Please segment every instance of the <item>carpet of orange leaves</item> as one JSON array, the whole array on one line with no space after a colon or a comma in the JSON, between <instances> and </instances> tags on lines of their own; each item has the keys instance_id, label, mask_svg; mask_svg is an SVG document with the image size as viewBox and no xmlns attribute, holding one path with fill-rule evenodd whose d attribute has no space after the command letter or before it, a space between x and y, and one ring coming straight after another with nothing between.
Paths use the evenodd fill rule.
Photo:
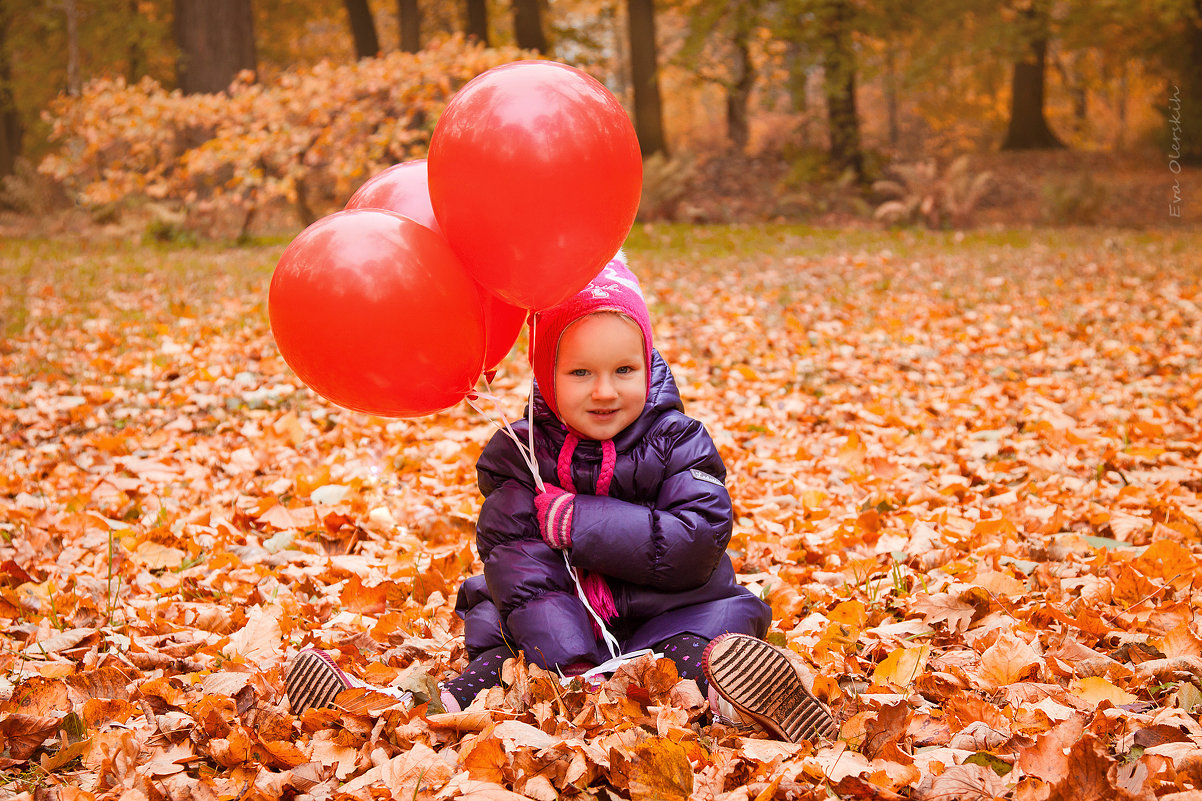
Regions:
<instances>
[{"instance_id":1,"label":"carpet of orange leaves","mask_svg":"<svg viewBox=\"0 0 1202 801\"><path fill-rule=\"evenodd\" d=\"M660 229L643 230L629 251L651 297L658 346L674 367L689 412L707 422L728 464L738 523L731 546L742 581L764 594L775 611L770 639L789 648L843 724L838 742L783 744L709 724L703 699L666 661L638 660L593 692L514 660L503 683L460 714L424 704L408 712L368 693L344 692L337 708L293 716L285 706L281 667L301 646L327 647L349 673L428 696L467 660L452 607L458 582L473 572L474 460L494 428L466 406L422 420L381 420L334 409L301 387L275 351L265 317L266 282L281 248L162 250L96 242L64 252L63 242L5 242L0 270L0 438L0 797L77 799L506 798L755 799L1202 799L1202 624L1198 621L1202 518L1202 242L1193 234L809 234L783 229L684 230L680 246ZM494 386L511 415L519 413L528 376L518 347Z\"/></svg>"}]
</instances>

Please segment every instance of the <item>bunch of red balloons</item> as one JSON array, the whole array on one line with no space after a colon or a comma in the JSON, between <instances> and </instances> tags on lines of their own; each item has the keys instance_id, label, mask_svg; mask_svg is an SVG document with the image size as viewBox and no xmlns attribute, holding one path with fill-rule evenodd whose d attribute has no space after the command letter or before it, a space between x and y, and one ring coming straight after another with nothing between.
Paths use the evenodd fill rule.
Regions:
<instances>
[{"instance_id":1,"label":"bunch of red balloons","mask_svg":"<svg viewBox=\"0 0 1202 801\"><path fill-rule=\"evenodd\" d=\"M621 104L598 81L571 66L549 61L519 61L489 70L469 82L453 97L435 127L428 158L392 166L367 181L342 210L313 223L289 244L275 268L269 292L270 325L284 359L310 389L342 407L385 417L418 417L451 407L473 391L481 374L495 368L515 342L528 312L553 306L583 288L618 250L633 224L641 190L642 166L636 134Z\"/></svg>"}]
</instances>

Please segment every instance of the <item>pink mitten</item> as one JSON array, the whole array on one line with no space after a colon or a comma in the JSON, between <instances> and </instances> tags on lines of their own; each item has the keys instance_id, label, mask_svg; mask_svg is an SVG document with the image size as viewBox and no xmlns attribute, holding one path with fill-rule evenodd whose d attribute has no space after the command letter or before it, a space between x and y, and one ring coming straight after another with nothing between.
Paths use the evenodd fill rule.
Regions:
<instances>
[{"instance_id":1,"label":"pink mitten","mask_svg":"<svg viewBox=\"0 0 1202 801\"><path fill-rule=\"evenodd\" d=\"M536 495L534 501L536 506L539 529L544 540L550 547L561 550L571 547L571 522L576 494L567 492L553 485L547 484L543 492Z\"/></svg>"}]
</instances>

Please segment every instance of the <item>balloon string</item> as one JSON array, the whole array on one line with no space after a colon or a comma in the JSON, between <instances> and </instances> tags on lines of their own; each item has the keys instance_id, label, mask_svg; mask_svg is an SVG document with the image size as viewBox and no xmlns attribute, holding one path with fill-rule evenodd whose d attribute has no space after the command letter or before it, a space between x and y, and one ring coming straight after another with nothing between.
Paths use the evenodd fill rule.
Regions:
<instances>
[{"instance_id":1,"label":"balloon string","mask_svg":"<svg viewBox=\"0 0 1202 801\"><path fill-rule=\"evenodd\" d=\"M595 610L584 592L579 569L573 566L570 561L567 550L561 552L566 565L573 580L578 598L583 604L600 632L612 659L617 659L622 653L620 644L614 636L608 629L603 618Z\"/></svg>"},{"instance_id":2,"label":"balloon string","mask_svg":"<svg viewBox=\"0 0 1202 801\"><path fill-rule=\"evenodd\" d=\"M469 394L465 399L469 405L510 438L516 446L532 477L534 484L540 493L545 489L534 453L534 421L533 417L534 397L534 381L531 381L527 407L528 415L528 433L527 442L523 443L511 426L505 414L505 409L499 398L493 391L487 375L483 376L486 392ZM499 412L500 422L474 402L475 398L484 398L492 402ZM534 325L531 323L529 349L533 353L534 343Z\"/></svg>"},{"instance_id":3,"label":"balloon string","mask_svg":"<svg viewBox=\"0 0 1202 801\"><path fill-rule=\"evenodd\" d=\"M504 409L500 399L492 390L490 382L485 378L486 392L474 393L475 397L469 396L465 399L469 405L510 438L515 444L539 491L543 491L544 487L533 452L533 440L528 447L516 433L504 415ZM500 421L475 402L478 399L488 399L501 412Z\"/></svg>"},{"instance_id":4,"label":"balloon string","mask_svg":"<svg viewBox=\"0 0 1202 801\"><path fill-rule=\"evenodd\" d=\"M512 439L531 473L539 490L543 490L543 485L533 454L533 439L529 445L523 443L504 416L499 421L474 401L487 399L503 412L503 408L499 397L493 392L487 378L485 378L486 392L476 393L474 398L469 396L466 400L469 405ZM579 570L571 564L566 549L562 554L575 588L578 597L597 626L600 632L611 657L615 659L621 655L620 645L616 639L609 631L604 620L593 607L584 591ZM531 386L530 407L533 407L533 382ZM530 423L532 430L533 422L531 418Z\"/></svg>"},{"instance_id":5,"label":"balloon string","mask_svg":"<svg viewBox=\"0 0 1202 801\"><path fill-rule=\"evenodd\" d=\"M527 409L528 434L527 442L523 443L506 418L501 400L492 390L491 383L485 375L484 379L486 391L466 398L468 404L511 439L515 444L532 477L537 489L544 492L544 486L534 454L534 380L531 381ZM605 624L604 620L593 607L584 591L579 570L571 564L567 550L561 552L579 598L600 632L612 660L618 660L623 656L620 644ZM500 412L500 422L474 401L487 398ZM529 348L533 353L534 346L535 326L531 324Z\"/></svg>"},{"instance_id":6,"label":"balloon string","mask_svg":"<svg viewBox=\"0 0 1202 801\"><path fill-rule=\"evenodd\" d=\"M534 416L533 412L534 402L534 385L535 381L532 374L530 385L527 407L527 425L528 450L531 456L534 473L538 473L536 460L534 460ZM532 313L530 317L528 350L532 357L535 352L535 339L536 333L535 318L538 313ZM542 492L543 486L540 478L536 476L536 484ZM533 357L530 362L533 368Z\"/></svg>"}]
</instances>

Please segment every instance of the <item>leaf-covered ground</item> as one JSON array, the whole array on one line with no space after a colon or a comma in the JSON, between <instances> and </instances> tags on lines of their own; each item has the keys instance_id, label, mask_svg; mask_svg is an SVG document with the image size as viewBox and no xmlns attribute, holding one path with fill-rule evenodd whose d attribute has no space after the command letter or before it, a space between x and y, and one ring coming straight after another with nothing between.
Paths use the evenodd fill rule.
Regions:
<instances>
[{"instance_id":1,"label":"leaf-covered ground","mask_svg":"<svg viewBox=\"0 0 1202 801\"><path fill-rule=\"evenodd\" d=\"M0 797L25 792L38 798L467 798L798 799L823 798L1202 799L1202 634L1198 595L1202 532L1202 237L1114 232L953 234L815 232L792 228L638 228L628 249L651 297L659 348L673 365L690 413L706 421L728 463L738 522L731 546L741 578L773 604L772 641L788 646L842 721L840 741L790 746L708 725L703 702L666 662L635 662L594 693L512 661L505 682L462 714L391 708L378 696L343 694L342 708L292 716L283 702L282 665L302 646L328 647L353 675L422 692L466 664L453 599L460 580L480 568L473 555L474 461L494 427L466 406L423 420L380 420L332 408L300 386L275 351L266 320L266 282L283 246L159 250L100 241L5 241L0 250L0 720ZM518 414L529 375L518 345L495 384L509 414Z\"/></svg>"}]
</instances>

